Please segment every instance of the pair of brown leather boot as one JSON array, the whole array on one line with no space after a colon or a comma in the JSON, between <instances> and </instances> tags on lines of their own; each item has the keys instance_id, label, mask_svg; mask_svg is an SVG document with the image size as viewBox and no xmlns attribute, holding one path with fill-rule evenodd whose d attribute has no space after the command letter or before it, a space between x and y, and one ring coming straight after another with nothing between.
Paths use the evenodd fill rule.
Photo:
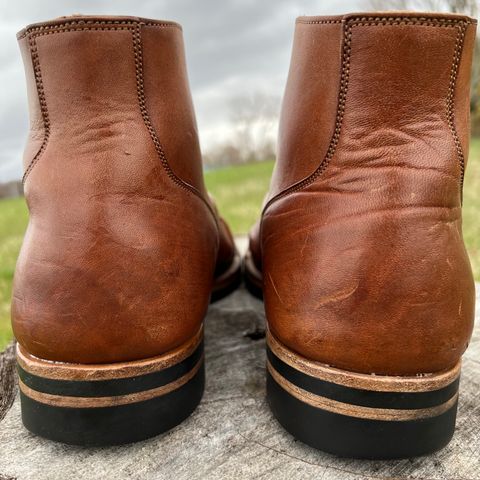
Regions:
<instances>
[{"instance_id":1,"label":"pair of brown leather boot","mask_svg":"<svg viewBox=\"0 0 480 480\"><path fill-rule=\"evenodd\" d=\"M400 13L299 18L297 22L292 60L282 112L277 163L260 223L253 229L245 262L246 285L264 297L267 320L267 396L274 415L289 432L310 445L339 455L378 458L420 455L445 446L454 432L461 358L471 335L474 310L474 283L461 232L461 192L468 151L469 123L469 86L476 21L464 16ZM125 17L72 17L30 26L18 34L26 71L32 128L25 152L25 192L30 211L30 221L15 276L12 312L18 355L23 422L29 430L55 440L78 444L118 444L147 438L175 426L192 412L201 399L204 383L203 322L210 298L220 298L240 284L241 262L228 228L219 215L204 186L195 120L186 74L181 29L176 23Z\"/></svg>"}]
</instances>

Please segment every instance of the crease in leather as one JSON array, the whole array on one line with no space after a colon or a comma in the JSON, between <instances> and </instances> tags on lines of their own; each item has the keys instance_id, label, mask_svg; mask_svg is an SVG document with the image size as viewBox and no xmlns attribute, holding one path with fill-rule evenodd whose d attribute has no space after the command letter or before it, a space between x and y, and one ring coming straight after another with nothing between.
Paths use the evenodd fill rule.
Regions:
<instances>
[{"instance_id":1,"label":"crease in leather","mask_svg":"<svg viewBox=\"0 0 480 480\"><path fill-rule=\"evenodd\" d=\"M71 31L127 30L131 31L135 54L135 68L136 72L139 103L145 125L151 136L161 162L169 178L180 187L196 195L203 200L218 226L218 220L209 201L202 192L192 185L176 175L169 164L151 121L145 105L145 97L143 75L141 29L144 24L135 21L127 22L111 27L106 27L104 22L91 21L79 27L77 22L66 22L60 25L55 24L51 25L51 31L48 26L41 29L34 28L28 29L18 39L22 39L25 35L29 40L30 48L34 65L35 79L43 117L45 134L41 147L28 166L23 176L22 182L25 183L29 175L44 153L50 137L50 124L46 99L44 92L39 59L36 44L37 36L67 33ZM173 26L169 24L160 26ZM72 28L73 24L77 26Z\"/></svg>"},{"instance_id":2,"label":"crease in leather","mask_svg":"<svg viewBox=\"0 0 480 480\"><path fill-rule=\"evenodd\" d=\"M56 30L68 27L35 28L35 41L42 67L42 81L49 107L50 133L48 144L24 187L31 215L16 269L12 301L12 323L17 340L32 354L43 359L78 363L106 363L135 360L162 354L187 340L198 328L208 307L219 250L219 231L215 216L209 213L202 198L197 195L188 195L167 176L140 112L137 82L144 80L136 75L131 25L115 23L115 28L101 23L72 29L60 36ZM230 256L231 239L222 239L224 254ZM157 74L173 74L169 71Z\"/></svg>"},{"instance_id":3,"label":"crease in leather","mask_svg":"<svg viewBox=\"0 0 480 480\"><path fill-rule=\"evenodd\" d=\"M341 133L343 118L343 111L348 89L351 34L351 29L356 26L370 26L403 25L401 17L370 16L347 18L342 22L343 28L342 53L342 71L340 79L339 97L334 132L325 156L316 169L308 176L281 191L268 200L262 209L262 216L266 213L270 206L283 197L307 186L322 174L333 158ZM405 16L403 20L409 24L443 28L458 28L460 41L458 39L452 63L452 80L447 100L447 118L452 117L448 121L456 144L462 171L460 182L460 191L463 186L463 176L464 164L462 148L454 124L454 110L453 101L456 84L457 70L456 65L463 47L464 31L469 22L461 17L445 21L442 17L435 18L428 21L421 17ZM300 23L312 25L317 24L335 24L339 21L320 21L304 22L300 21ZM452 101L448 100L451 95Z\"/></svg>"},{"instance_id":4,"label":"crease in leather","mask_svg":"<svg viewBox=\"0 0 480 480\"><path fill-rule=\"evenodd\" d=\"M453 69L452 62L458 55L458 19L438 23L438 18L422 20L420 25L405 23L374 25L368 16L352 31L361 33L353 42L355 64L349 65L350 84L342 119L344 127L336 145L335 158L316 180L276 200L263 212L261 236L267 317L272 332L287 346L301 355L351 371L392 375L427 373L444 369L457 362L466 347L472 328L474 295L472 275L461 232L460 167L453 134L447 121L447 99L455 85L450 79ZM385 49L385 71L377 78L375 63ZM389 92L399 85L401 95L382 98L382 92ZM403 48L401 59L395 56L395 48ZM459 70L464 76L468 68L461 64ZM460 59L468 62L470 51ZM421 73L420 78L410 77L414 73Z\"/></svg>"}]
</instances>

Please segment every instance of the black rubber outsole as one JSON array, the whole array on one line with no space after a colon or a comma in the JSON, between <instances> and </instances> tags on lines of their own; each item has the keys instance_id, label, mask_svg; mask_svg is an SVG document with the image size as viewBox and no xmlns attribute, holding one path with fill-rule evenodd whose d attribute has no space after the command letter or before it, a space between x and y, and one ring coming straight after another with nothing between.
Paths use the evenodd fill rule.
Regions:
<instances>
[{"instance_id":1,"label":"black rubber outsole","mask_svg":"<svg viewBox=\"0 0 480 480\"><path fill-rule=\"evenodd\" d=\"M458 398L458 378L439 390L416 392L401 392L364 390L336 384L308 375L288 365L268 349L267 398L272 412L281 425L297 439L314 448L342 457L370 459L393 459L414 457L429 454L446 446L454 435ZM428 416L432 409L439 413ZM395 417L397 411L401 417ZM385 413L392 416L386 418Z\"/></svg>"},{"instance_id":2,"label":"black rubber outsole","mask_svg":"<svg viewBox=\"0 0 480 480\"><path fill-rule=\"evenodd\" d=\"M60 380L42 377L25 371L19 363L18 368L21 385L20 391L22 418L24 426L33 433L48 439L68 444L86 446L104 446L125 444L140 441L160 434L178 425L192 413L200 402L203 394L205 382L205 372L203 356L203 343L200 343L193 353L183 360L162 370L131 377L102 380Z\"/></svg>"},{"instance_id":3,"label":"black rubber outsole","mask_svg":"<svg viewBox=\"0 0 480 480\"><path fill-rule=\"evenodd\" d=\"M92 408L75 408L55 407L38 402L21 393L22 420L25 427L30 431L35 434L51 440L68 444L86 446L109 446L125 444L136 442L156 436L173 428L190 416L200 402L203 394L205 378L203 365L190 382L169 394L133 404L112 407Z\"/></svg>"},{"instance_id":4,"label":"black rubber outsole","mask_svg":"<svg viewBox=\"0 0 480 480\"><path fill-rule=\"evenodd\" d=\"M446 446L452 438L455 427L457 404L440 416L426 419L411 421L382 421L368 420L341 415L316 408L301 401L290 395L278 385L268 372L267 377L267 398L272 412L282 426L297 439L312 447L340 457L367 459L394 459L415 457L432 453Z\"/></svg>"}]
</instances>

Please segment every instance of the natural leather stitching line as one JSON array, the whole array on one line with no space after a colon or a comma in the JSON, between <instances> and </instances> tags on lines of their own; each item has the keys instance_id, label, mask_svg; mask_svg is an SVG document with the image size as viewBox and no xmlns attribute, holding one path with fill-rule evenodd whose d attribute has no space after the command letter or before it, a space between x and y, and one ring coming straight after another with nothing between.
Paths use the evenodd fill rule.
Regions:
<instances>
[{"instance_id":1,"label":"natural leather stitching line","mask_svg":"<svg viewBox=\"0 0 480 480\"><path fill-rule=\"evenodd\" d=\"M353 26L363 26L361 27L368 26L420 26L442 28L455 28L458 26L454 23L436 23L432 21L420 21L416 22L406 21L381 22L364 22L360 21L351 25Z\"/></svg>"},{"instance_id":2,"label":"natural leather stitching line","mask_svg":"<svg viewBox=\"0 0 480 480\"><path fill-rule=\"evenodd\" d=\"M37 33L32 34L35 38L41 36L52 35L60 33L76 32L89 31L132 31L132 26L112 27L94 27L72 28L65 28L53 29L46 31L40 31Z\"/></svg>"},{"instance_id":3,"label":"natural leather stitching line","mask_svg":"<svg viewBox=\"0 0 480 480\"><path fill-rule=\"evenodd\" d=\"M67 29L73 26L86 26L85 29L94 30L93 28L89 28L89 26L94 25L106 26L107 25L120 25L128 27L124 29L129 29L138 23L131 20L110 20L112 21L104 20L74 20L56 24L36 26L28 28L22 35L18 37L19 41L29 34L47 30L48 31L60 29ZM182 30L180 25L173 23L139 22L143 25L148 26L154 26L164 28L174 27ZM113 29L117 30L117 27L110 27ZM76 28L71 29L76 31ZM77 29L82 31L82 28Z\"/></svg>"},{"instance_id":4,"label":"natural leather stitching line","mask_svg":"<svg viewBox=\"0 0 480 480\"><path fill-rule=\"evenodd\" d=\"M356 17L348 19L348 23L365 26L388 25L414 25L437 26L448 26L455 27L462 23L477 24L476 20L471 19L449 18L408 17L370 17Z\"/></svg>"},{"instance_id":5,"label":"natural leather stitching line","mask_svg":"<svg viewBox=\"0 0 480 480\"><path fill-rule=\"evenodd\" d=\"M340 24L344 21L342 20L328 20L310 21L298 19L296 22L298 24Z\"/></svg>"},{"instance_id":6,"label":"natural leather stitching line","mask_svg":"<svg viewBox=\"0 0 480 480\"><path fill-rule=\"evenodd\" d=\"M194 194L200 198L209 209L216 223L217 223L217 218L213 209L210 204L195 187L185 182L176 175L171 168L168 162L162 146L150 119L147 108L144 89L143 70L143 60L140 25L136 23L133 33L133 43L136 71L137 94L142 117L146 127L154 144L155 149L167 174L174 183L189 192Z\"/></svg>"},{"instance_id":7,"label":"natural leather stitching line","mask_svg":"<svg viewBox=\"0 0 480 480\"><path fill-rule=\"evenodd\" d=\"M38 95L43 122L44 137L40 148L29 164L22 178L22 183L25 183L28 176L41 157L46 148L50 135L50 124L46 101L41 72L35 36L29 36L29 45L31 53L34 72L34 76Z\"/></svg>"},{"instance_id":8,"label":"natural leather stitching line","mask_svg":"<svg viewBox=\"0 0 480 480\"><path fill-rule=\"evenodd\" d=\"M466 24L476 24L476 21L470 21L457 19L437 18L428 19L425 17L356 17L344 22L344 30L342 52L342 61L340 83L340 87L335 125L334 131L325 157L315 171L307 177L280 192L268 201L262 211L262 217L273 203L312 184L327 168L336 150L338 144L345 111L346 96L348 88L350 65L352 28L356 26L382 26L416 25L432 27L459 27L465 29ZM454 138L458 138L456 131L452 131ZM463 152L461 161L463 163Z\"/></svg>"},{"instance_id":9,"label":"natural leather stitching line","mask_svg":"<svg viewBox=\"0 0 480 480\"><path fill-rule=\"evenodd\" d=\"M176 176L169 164L155 130L152 124L147 110L144 90L143 71L143 59L141 41L141 27L146 25L155 26L160 24L149 24L134 22L121 22L117 22L119 26L101 27L96 28L91 26L105 22L92 22L88 27L83 23L81 28L60 28L60 24L47 29L37 28L38 33L29 34L29 43L35 47L31 47L33 62L39 66L34 68L38 94L40 99L41 108L45 126L45 136L41 147L28 167L23 177L23 183L31 171L42 155L47 145L50 133L50 126L46 102L44 92L35 40L39 36L76 31L120 30L127 30L132 32L136 75L137 95L141 112L142 118L151 138L162 165L170 179L177 185L200 198L210 211L218 227L217 217L211 205L196 188ZM177 26L174 24L162 24L168 26ZM76 22L68 22L71 24L79 24ZM108 24L113 22L106 22Z\"/></svg>"},{"instance_id":10,"label":"natural leather stitching line","mask_svg":"<svg viewBox=\"0 0 480 480\"><path fill-rule=\"evenodd\" d=\"M466 28L466 23L460 25L458 30L450 76L450 81L446 104L447 121L451 131L457 152L460 166L460 193L463 204L463 187L465 171L465 159L462 146L455 126L454 103L455 91L458 74L459 66L463 49L464 40Z\"/></svg>"},{"instance_id":11,"label":"natural leather stitching line","mask_svg":"<svg viewBox=\"0 0 480 480\"><path fill-rule=\"evenodd\" d=\"M441 17L437 18L421 17L385 17L364 16L360 17L353 17L347 20L350 23L363 26L380 25L409 25L440 26L455 27L457 23L461 22L467 24L477 24L477 21L473 19L465 19ZM296 20L296 23L309 24L331 24L342 23L345 21L340 19L336 20L304 20L300 18Z\"/></svg>"},{"instance_id":12,"label":"natural leather stitching line","mask_svg":"<svg viewBox=\"0 0 480 480\"><path fill-rule=\"evenodd\" d=\"M178 24L158 23L150 22L146 22L148 23L144 23L143 26L155 27L164 28L173 27L179 29L180 31L184 31L183 30L182 26Z\"/></svg>"},{"instance_id":13,"label":"natural leather stitching line","mask_svg":"<svg viewBox=\"0 0 480 480\"><path fill-rule=\"evenodd\" d=\"M49 28L39 27L27 30L24 36L20 37L19 40L28 35L28 39L33 66L34 70L34 74L44 126L44 137L40 148L26 169L22 178L22 183L24 184L32 170L39 161L47 146L50 135L50 124L41 71L36 41L37 37L51 34L62 33L73 31L94 30L133 30L127 26L102 28L89 28L87 27L75 29L53 29L53 26L49 26ZM129 25L134 25L131 21ZM78 22L69 22L72 24ZM59 24L54 27L60 27Z\"/></svg>"}]
</instances>

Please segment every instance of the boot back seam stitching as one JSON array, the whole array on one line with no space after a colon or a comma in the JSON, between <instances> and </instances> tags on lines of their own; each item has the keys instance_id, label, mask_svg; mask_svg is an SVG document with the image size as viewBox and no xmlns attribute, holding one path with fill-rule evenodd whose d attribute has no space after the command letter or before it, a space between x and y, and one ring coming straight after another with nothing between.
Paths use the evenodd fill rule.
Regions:
<instances>
[{"instance_id":1,"label":"boot back seam stitching","mask_svg":"<svg viewBox=\"0 0 480 480\"><path fill-rule=\"evenodd\" d=\"M468 25L476 22L458 19L440 18L427 19L423 17L383 17L379 18L371 17L356 17L343 22L342 57L339 94L337 102L337 110L334 130L325 157L313 173L281 191L268 201L262 211L262 218L266 213L268 208L279 200L308 186L320 177L327 168L335 153L339 141L345 110L346 97L348 89L351 51L351 40L353 27L360 26L392 26L411 25L438 28L456 28L464 31ZM461 174L460 184L463 184L463 177L464 163L463 154L454 123L453 100L456 81L456 73L455 78L451 79L447 99L451 96L451 102L446 101L452 106L447 108L447 122L452 133L460 164ZM458 56L459 41L457 37L451 72L458 71L454 64ZM464 44L462 39L460 47Z\"/></svg>"},{"instance_id":2,"label":"boot back seam stitching","mask_svg":"<svg viewBox=\"0 0 480 480\"><path fill-rule=\"evenodd\" d=\"M41 147L28 166L23 176L22 182L24 183L34 167L40 159L46 148L50 135L50 124L40 67L36 43L36 38L40 36L79 31L112 31L120 30L129 31L132 33L137 97L143 122L148 132L163 168L172 182L181 188L201 199L212 215L218 229L218 221L211 205L196 188L176 175L170 166L156 132L151 122L146 105L143 76L143 58L141 40L141 26L148 26L179 28L174 24L156 24L135 22L101 22L88 22L82 23L72 22L44 27L36 27L26 32L28 37L34 66L34 72L44 125L45 132ZM70 24L78 26L75 28L68 28ZM115 26L107 26L111 23L117 24Z\"/></svg>"}]
</instances>

